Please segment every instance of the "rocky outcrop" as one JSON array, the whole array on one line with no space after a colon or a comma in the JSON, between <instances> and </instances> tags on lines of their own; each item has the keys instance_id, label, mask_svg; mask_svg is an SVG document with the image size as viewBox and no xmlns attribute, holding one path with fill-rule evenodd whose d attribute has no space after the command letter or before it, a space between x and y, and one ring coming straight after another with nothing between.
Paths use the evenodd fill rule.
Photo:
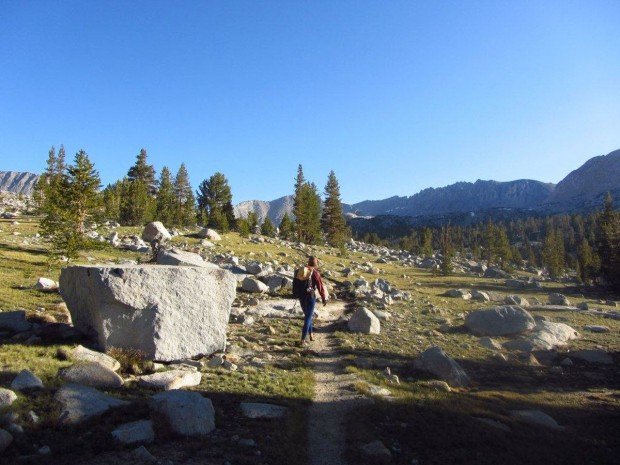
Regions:
<instances>
[{"instance_id":1,"label":"rocky outcrop","mask_svg":"<svg viewBox=\"0 0 620 465\"><path fill-rule=\"evenodd\" d=\"M85 332L96 331L99 345L105 350L112 347L137 349L145 353L148 358L165 361L184 359L225 349L227 324L229 320L231 305L235 297L236 282L233 274L223 269L207 267L148 265L126 265L122 266L74 266L63 269L60 278L60 293L66 302L75 326Z\"/></svg>"}]
</instances>

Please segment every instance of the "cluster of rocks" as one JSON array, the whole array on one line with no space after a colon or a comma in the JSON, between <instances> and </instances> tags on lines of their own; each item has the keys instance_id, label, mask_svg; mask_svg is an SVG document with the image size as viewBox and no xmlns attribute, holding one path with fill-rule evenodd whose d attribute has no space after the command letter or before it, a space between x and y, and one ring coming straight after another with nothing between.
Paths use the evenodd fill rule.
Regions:
<instances>
[{"instance_id":1,"label":"cluster of rocks","mask_svg":"<svg viewBox=\"0 0 620 465\"><path fill-rule=\"evenodd\" d=\"M8 191L0 191L0 217L4 219L15 219L25 215L33 214L35 207L35 202L31 196L23 195Z\"/></svg>"}]
</instances>

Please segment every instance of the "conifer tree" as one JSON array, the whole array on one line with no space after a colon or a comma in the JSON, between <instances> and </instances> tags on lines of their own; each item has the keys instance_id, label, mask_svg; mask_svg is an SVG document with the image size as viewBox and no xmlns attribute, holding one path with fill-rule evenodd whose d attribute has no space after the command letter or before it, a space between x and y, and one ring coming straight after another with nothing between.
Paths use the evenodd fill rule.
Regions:
<instances>
[{"instance_id":1,"label":"conifer tree","mask_svg":"<svg viewBox=\"0 0 620 465\"><path fill-rule=\"evenodd\" d=\"M163 223L164 225L169 227L174 224L179 224L175 221L177 214L177 205L175 191L172 181L170 171L165 165L161 171L159 181L159 187L156 199L156 213L155 218Z\"/></svg>"},{"instance_id":2,"label":"conifer tree","mask_svg":"<svg viewBox=\"0 0 620 465\"><path fill-rule=\"evenodd\" d=\"M321 222L322 229L326 237L328 244L334 247L343 248L346 241L350 234L349 233L343 213L339 184L333 169L329 174L327 183L325 187L325 201L323 207Z\"/></svg>"},{"instance_id":3,"label":"conifer tree","mask_svg":"<svg viewBox=\"0 0 620 465\"><path fill-rule=\"evenodd\" d=\"M318 244L321 239L321 200L316 185L312 183L305 183L301 188L298 197L301 216L296 218L296 223L299 236L298 238L301 242L309 244Z\"/></svg>"},{"instance_id":4,"label":"conifer tree","mask_svg":"<svg viewBox=\"0 0 620 465\"><path fill-rule=\"evenodd\" d=\"M273 223L269 217L266 217L263 222L261 226L261 234L265 236L272 237L275 235L275 227Z\"/></svg>"},{"instance_id":5,"label":"conifer tree","mask_svg":"<svg viewBox=\"0 0 620 465\"><path fill-rule=\"evenodd\" d=\"M293 239L295 232L295 227L293 223L288 214L289 213L284 213L281 221L279 227L280 232L280 236L282 239L289 240Z\"/></svg>"},{"instance_id":6,"label":"conifer tree","mask_svg":"<svg viewBox=\"0 0 620 465\"><path fill-rule=\"evenodd\" d=\"M120 208L122 201L122 191L123 187L122 185L123 181L117 181L113 184L108 184L102 193L104 212L104 217L109 220L119 221L120 216Z\"/></svg>"},{"instance_id":7,"label":"conifer tree","mask_svg":"<svg viewBox=\"0 0 620 465\"><path fill-rule=\"evenodd\" d=\"M197 198L198 202L199 210L205 212L209 226L220 230L226 232L230 227L234 227L235 221L234 212L232 204L232 195L230 187L226 178L222 173L217 172L208 179L204 180L199 186L198 194Z\"/></svg>"},{"instance_id":8,"label":"conifer tree","mask_svg":"<svg viewBox=\"0 0 620 465\"><path fill-rule=\"evenodd\" d=\"M258 217L254 211L248 213L247 218L248 225L251 233L255 233L258 227L259 222L258 221Z\"/></svg>"},{"instance_id":9,"label":"conifer tree","mask_svg":"<svg viewBox=\"0 0 620 465\"><path fill-rule=\"evenodd\" d=\"M450 275L453 271L452 260L454 257L454 248L451 235L451 231L450 226L446 226L442 228L440 238L440 245L442 257L441 267L441 271L444 276Z\"/></svg>"},{"instance_id":10,"label":"conifer tree","mask_svg":"<svg viewBox=\"0 0 620 465\"><path fill-rule=\"evenodd\" d=\"M543 263L552 278L556 278L559 277L564 268L565 261L563 240L561 233L557 232L552 229L549 229L544 240L542 253Z\"/></svg>"},{"instance_id":11,"label":"conifer tree","mask_svg":"<svg viewBox=\"0 0 620 465\"><path fill-rule=\"evenodd\" d=\"M182 163L176 175L174 183L174 192L176 199L175 217L174 222L176 225L187 226L195 224L196 214L195 198L191 186L188 173L185 164Z\"/></svg>"},{"instance_id":12,"label":"conifer tree","mask_svg":"<svg viewBox=\"0 0 620 465\"><path fill-rule=\"evenodd\" d=\"M302 231L300 230L299 219L304 217L304 206L302 202L302 188L306 183L303 171L303 167L299 163L294 187L293 210L293 215L295 218L296 231L296 235L298 239L302 236Z\"/></svg>"},{"instance_id":13,"label":"conifer tree","mask_svg":"<svg viewBox=\"0 0 620 465\"><path fill-rule=\"evenodd\" d=\"M610 193L608 193L605 200L603 212L601 213L599 221L600 227L598 242L598 250L601 264L600 268L602 276L617 290L620 290L620 212L613 210L613 199Z\"/></svg>"},{"instance_id":14,"label":"conifer tree","mask_svg":"<svg viewBox=\"0 0 620 465\"><path fill-rule=\"evenodd\" d=\"M586 283L596 275L598 266L601 266L598 262L598 257L596 257L594 251L586 239L584 237L579 247L577 259L578 261L578 268L580 280L584 283Z\"/></svg>"},{"instance_id":15,"label":"conifer tree","mask_svg":"<svg viewBox=\"0 0 620 465\"><path fill-rule=\"evenodd\" d=\"M422 256L426 257L430 257L433 255L432 238L432 230L429 228L424 228L422 234L422 239L421 252Z\"/></svg>"},{"instance_id":16,"label":"conifer tree","mask_svg":"<svg viewBox=\"0 0 620 465\"><path fill-rule=\"evenodd\" d=\"M237 229L241 237L245 238L249 237L250 233L250 226L247 219L243 218L241 218L237 220Z\"/></svg>"},{"instance_id":17,"label":"conifer tree","mask_svg":"<svg viewBox=\"0 0 620 465\"><path fill-rule=\"evenodd\" d=\"M54 251L65 255L70 258L75 258L79 249L83 248L85 241L85 222L96 214L101 204L99 195L100 179L85 151L81 150L75 156L74 163L66 168L66 174L58 179L59 188L53 197L48 196L49 201L44 210L45 216L41 224L43 234L50 237Z\"/></svg>"},{"instance_id":18,"label":"conifer tree","mask_svg":"<svg viewBox=\"0 0 620 465\"><path fill-rule=\"evenodd\" d=\"M123 183L123 188L122 201L120 209L120 223L127 225L141 225L153 219L155 215L156 206L155 195L157 191L157 187L155 179L155 171L153 166L147 163L147 154L145 149L141 149L136 158L135 164L128 170L127 179L128 182Z\"/></svg>"}]
</instances>

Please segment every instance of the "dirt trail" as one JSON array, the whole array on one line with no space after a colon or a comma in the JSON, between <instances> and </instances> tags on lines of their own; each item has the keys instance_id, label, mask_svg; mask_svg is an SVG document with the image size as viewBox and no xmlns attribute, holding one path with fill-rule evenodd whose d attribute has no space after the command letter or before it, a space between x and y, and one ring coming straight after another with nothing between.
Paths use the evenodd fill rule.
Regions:
<instances>
[{"instance_id":1,"label":"dirt trail","mask_svg":"<svg viewBox=\"0 0 620 465\"><path fill-rule=\"evenodd\" d=\"M320 307L322 319L318 321L315 330L314 341L310 343L310 349L316 352L313 362L316 383L313 403L309 411L308 453L310 465L343 465L347 463L344 457L346 442L345 420L349 411L364 402L363 397L356 392L353 385L356 380L354 376L343 373L342 357L337 350L337 343L333 334L336 320L343 314L345 307L344 303L339 302L330 304L324 309Z\"/></svg>"}]
</instances>

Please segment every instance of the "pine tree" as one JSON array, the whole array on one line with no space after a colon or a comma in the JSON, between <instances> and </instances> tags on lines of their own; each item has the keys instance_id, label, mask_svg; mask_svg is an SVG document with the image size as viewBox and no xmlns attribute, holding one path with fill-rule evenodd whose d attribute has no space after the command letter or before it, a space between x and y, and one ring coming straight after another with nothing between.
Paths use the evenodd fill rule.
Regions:
<instances>
[{"instance_id":1,"label":"pine tree","mask_svg":"<svg viewBox=\"0 0 620 465\"><path fill-rule=\"evenodd\" d=\"M282 239L289 240L293 239L295 232L295 226L288 214L289 213L284 213L281 221L279 227L280 232L280 236Z\"/></svg>"},{"instance_id":2,"label":"pine tree","mask_svg":"<svg viewBox=\"0 0 620 465\"><path fill-rule=\"evenodd\" d=\"M422 238L421 253L423 257L431 257L433 254L432 239L433 237L431 228L423 228Z\"/></svg>"},{"instance_id":3,"label":"pine tree","mask_svg":"<svg viewBox=\"0 0 620 465\"><path fill-rule=\"evenodd\" d=\"M620 212L613 210L613 197L608 193L605 200L604 209L600 216L599 222L600 228L598 242L598 250L601 264L600 268L602 276L617 290L620 290Z\"/></svg>"},{"instance_id":4,"label":"pine tree","mask_svg":"<svg viewBox=\"0 0 620 465\"><path fill-rule=\"evenodd\" d=\"M483 233L483 259L487 261L487 266L490 266L495 263L496 255L496 229L494 224L489 220L487 224Z\"/></svg>"},{"instance_id":5,"label":"pine tree","mask_svg":"<svg viewBox=\"0 0 620 465\"><path fill-rule=\"evenodd\" d=\"M453 271L452 260L454 257L454 248L452 240L450 226L442 227L440 238L440 245L442 257L441 267L441 271L444 276L450 275Z\"/></svg>"},{"instance_id":6,"label":"pine tree","mask_svg":"<svg viewBox=\"0 0 620 465\"><path fill-rule=\"evenodd\" d=\"M83 248L85 241L85 222L96 214L101 205L99 196L100 178L92 163L84 151L80 150L75 156L74 163L66 168L66 175L59 179L60 189L55 193L54 200L45 208L45 216L41 223L41 227L44 234L50 237L54 250L65 255L70 258L75 258L79 249Z\"/></svg>"},{"instance_id":7,"label":"pine tree","mask_svg":"<svg viewBox=\"0 0 620 465\"><path fill-rule=\"evenodd\" d=\"M182 163L176 175L174 183L174 192L176 199L176 205L174 221L175 224L183 226L188 226L195 223L196 215L196 211L195 198L191 186L188 173L184 163Z\"/></svg>"},{"instance_id":8,"label":"pine tree","mask_svg":"<svg viewBox=\"0 0 620 465\"><path fill-rule=\"evenodd\" d=\"M298 239L302 236L302 232L300 228L299 219L305 217L304 208L301 196L303 187L306 183L303 171L303 167L299 163L294 187L293 210L293 215L295 219L296 231L296 235Z\"/></svg>"},{"instance_id":9,"label":"pine tree","mask_svg":"<svg viewBox=\"0 0 620 465\"><path fill-rule=\"evenodd\" d=\"M105 219L110 220L119 221L120 215L120 209L122 201L122 181L117 181L113 184L108 184L102 193L104 212Z\"/></svg>"},{"instance_id":10,"label":"pine tree","mask_svg":"<svg viewBox=\"0 0 620 465\"><path fill-rule=\"evenodd\" d=\"M250 234L250 226L247 219L241 218L237 220L237 229L239 233L240 236L244 238L248 238Z\"/></svg>"},{"instance_id":11,"label":"pine tree","mask_svg":"<svg viewBox=\"0 0 620 465\"><path fill-rule=\"evenodd\" d=\"M507 234L505 226L497 226L494 228L493 245L492 247L495 254L501 262L502 268L508 268L509 264L512 259L512 252L509 240Z\"/></svg>"},{"instance_id":12,"label":"pine tree","mask_svg":"<svg viewBox=\"0 0 620 465\"><path fill-rule=\"evenodd\" d=\"M261 226L261 234L265 236L271 237L275 236L275 227L273 223L269 217L266 217Z\"/></svg>"},{"instance_id":13,"label":"pine tree","mask_svg":"<svg viewBox=\"0 0 620 465\"><path fill-rule=\"evenodd\" d=\"M543 263L552 278L556 278L559 277L564 268L565 263L563 239L560 232L556 232L552 229L549 229L544 240L542 253Z\"/></svg>"},{"instance_id":14,"label":"pine tree","mask_svg":"<svg viewBox=\"0 0 620 465\"><path fill-rule=\"evenodd\" d=\"M158 187L155 180L155 168L147 163L147 154L146 149L142 148L136 158L136 163L129 169L127 177L131 181L140 181L147 185L149 195L155 196Z\"/></svg>"},{"instance_id":15,"label":"pine tree","mask_svg":"<svg viewBox=\"0 0 620 465\"><path fill-rule=\"evenodd\" d=\"M247 220L249 228L251 233L255 233L258 228L258 218L255 212L249 212L247 216Z\"/></svg>"},{"instance_id":16,"label":"pine tree","mask_svg":"<svg viewBox=\"0 0 620 465\"><path fill-rule=\"evenodd\" d=\"M586 283L596 275L599 267L598 259L595 255L594 251L586 239L584 237L579 247L577 259L578 261L578 268L580 279L583 283Z\"/></svg>"},{"instance_id":17,"label":"pine tree","mask_svg":"<svg viewBox=\"0 0 620 465\"><path fill-rule=\"evenodd\" d=\"M325 234L328 244L334 247L343 248L346 241L350 234L349 233L343 213L339 184L333 169L329 174L327 183L325 187L325 200L322 214L321 223L322 229Z\"/></svg>"},{"instance_id":18,"label":"pine tree","mask_svg":"<svg viewBox=\"0 0 620 465\"><path fill-rule=\"evenodd\" d=\"M198 206L200 211L205 212L209 226L213 227L225 232L231 227L234 227L235 221L234 212L232 204L232 195L230 187L226 178L222 173L217 172L208 179L203 181L199 186L197 194Z\"/></svg>"},{"instance_id":19,"label":"pine tree","mask_svg":"<svg viewBox=\"0 0 620 465\"><path fill-rule=\"evenodd\" d=\"M170 170L165 165L161 171L159 181L159 187L156 199L156 213L155 218L166 226L170 226L174 224L179 224L175 221L177 216L177 200L172 182Z\"/></svg>"},{"instance_id":20,"label":"pine tree","mask_svg":"<svg viewBox=\"0 0 620 465\"><path fill-rule=\"evenodd\" d=\"M305 183L301 188L298 196L298 200L301 216L296 218L296 223L299 235L298 239L302 242L308 244L318 244L321 239L321 200L316 186L312 183Z\"/></svg>"}]
</instances>

